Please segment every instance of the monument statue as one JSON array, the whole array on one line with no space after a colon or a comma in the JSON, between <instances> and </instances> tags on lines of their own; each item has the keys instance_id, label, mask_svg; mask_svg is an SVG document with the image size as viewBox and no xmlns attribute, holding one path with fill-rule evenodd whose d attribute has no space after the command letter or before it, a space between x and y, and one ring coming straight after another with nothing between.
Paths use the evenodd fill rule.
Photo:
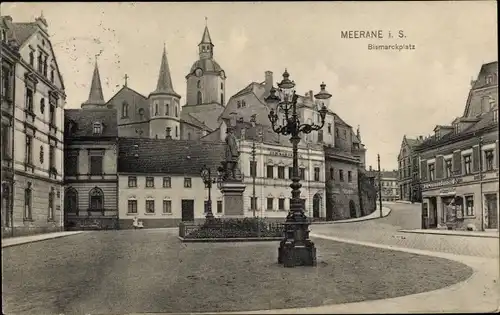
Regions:
<instances>
[{"instance_id":1,"label":"monument statue","mask_svg":"<svg viewBox=\"0 0 500 315\"><path fill-rule=\"evenodd\" d=\"M236 180L240 179L240 176L238 166L237 166L240 154L238 146L235 135L233 133L233 127L228 126L227 130L227 134L225 140L226 144L225 151L225 161L222 162L224 176L224 180Z\"/></svg>"}]
</instances>

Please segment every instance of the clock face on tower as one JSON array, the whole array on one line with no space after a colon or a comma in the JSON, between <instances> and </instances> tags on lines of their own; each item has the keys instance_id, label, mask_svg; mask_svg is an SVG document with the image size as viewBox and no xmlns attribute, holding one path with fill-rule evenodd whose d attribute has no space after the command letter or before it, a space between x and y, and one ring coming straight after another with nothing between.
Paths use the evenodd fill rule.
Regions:
<instances>
[{"instance_id":1,"label":"clock face on tower","mask_svg":"<svg viewBox=\"0 0 500 315\"><path fill-rule=\"evenodd\" d=\"M202 76L203 72L202 69L199 68L195 70L195 75L198 77Z\"/></svg>"}]
</instances>

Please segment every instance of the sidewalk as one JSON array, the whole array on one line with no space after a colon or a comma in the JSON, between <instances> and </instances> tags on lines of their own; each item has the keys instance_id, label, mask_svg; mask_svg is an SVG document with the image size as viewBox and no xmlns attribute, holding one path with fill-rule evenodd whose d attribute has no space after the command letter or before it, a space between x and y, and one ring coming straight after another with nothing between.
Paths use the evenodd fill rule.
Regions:
<instances>
[{"instance_id":1,"label":"sidewalk","mask_svg":"<svg viewBox=\"0 0 500 315\"><path fill-rule=\"evenodd\" d=\"M380 218L380 211L378 206L377 209L369 215L357 218L347 219L343 220L333 221L330 223L345 223L356 222ZM382 217L386 217L390 214L391 210L390 208L382 206Z\"/></svg>"},{"instance_id":2,"label":"sidewalk","mask_svg":"<svg viewBox=\"0 0 500 315\"><path fill-rule=\"evenodd\" d=\"M2 248L35 242L63 237L83 233L83 231L67 231L63 232L59 232L40 234L27 236L15 237L3 239L1 241Z\"/></svg>"},{"instance_id":3,"label":"sidewalk","mask_svg":"<svg viewBox=\"0 0 500 315\"><path fill-rule=\"evenodd\" d=\"M464 236L474 237L493 238L499 238L499 234L498 230L486 231L469 231L447 230L441 230L419 229L415 229L413 230L399 230L398 232L408 233L429 234L441 235Z\"/></svg>"}]
</instances>

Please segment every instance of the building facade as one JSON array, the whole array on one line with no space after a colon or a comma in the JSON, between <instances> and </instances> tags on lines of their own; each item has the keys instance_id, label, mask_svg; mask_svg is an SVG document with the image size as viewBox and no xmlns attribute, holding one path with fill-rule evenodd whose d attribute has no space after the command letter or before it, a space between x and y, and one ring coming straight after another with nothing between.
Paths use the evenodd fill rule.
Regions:
<instances>
[{"instance_id":1,"label":"building facade","mask_svg":"<svg viewBox=\"0 0 500 315\"><path fill-rule=\"evenodd\" d=\"M118 189L117 160L118 144L117 138L116 109L90 108L88 109L65 109L65 166L64 221L67 230L78 229L118 229Z\"/></svg>"},{"instance_id":2,"label":"building facade","mask_svg":"<svg viewBox=\"0 0 500 315\"><path fill-rule=\"evenodd\" d=\"M414 148L423 141L423 137L420 136L414 139L413 138L409 138L404 135L403 138L398 156L398 183L400 200L412 202L421 202L421 194L419 190L418 173L419 169L418 156L414 151Z\"/></svg>"},{"instance_id":3,"label":"building facade","mask_svg":"<svg viewBox=\"0 0 500 315\"><path fill-rule=\"evenodd\" d=\"M375 187L377 191L377 201L379 198L379 193L381 190L382 201L391 202L398 201L400 197L399 195L398 178L398 171L396 170L391 171L381 170L380 172L373 170L371 166L370 167L368 173L370 177L375 177ZM379 190L379 184L381 188Z\"/></svg>"},{"instance_id":4,"label":"building facade","mask_svg":"<svg viewBox=\"0 0 500 315\"><path fill-rule=\"evenodd\" d=\"M60 73L48 33L48 24L43 16L36 18L34 22L24 23L14 22L10 16L2 16L0 25L2 38L2 151L2 236L16 236L61 230L63 226L63 136L64 131L63 112L66 97L63 80Z\"/></svg>"},{"instance_id":5,"label":"building facade","mask_svg":"<svg viewBox=\"0 0 500 315\"><path fill-rule=\"evenodd\" d=\"M416 148L420 158L420 179L422 183L422 228L464 229L475 230L498 229L498 189L498 163L499 158L498 147L498 62L493 62L482 66L477 79L472 84L464 113L461 117L454 119L450 127L437 126L433 137L429 138Z\"/></svg>"}]
</instances>

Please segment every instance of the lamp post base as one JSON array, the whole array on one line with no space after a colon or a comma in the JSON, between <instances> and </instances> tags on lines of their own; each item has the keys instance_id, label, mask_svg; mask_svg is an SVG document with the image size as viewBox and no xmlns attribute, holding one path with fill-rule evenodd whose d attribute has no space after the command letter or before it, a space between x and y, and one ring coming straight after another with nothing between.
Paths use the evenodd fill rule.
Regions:
<instances>
[{"instance_id":1,"label":"lamp post base","mask_svg":"<svg viewBox=\"0 0 500 315\"><path fill-rule=\"evenodd\" d=\"M278 251L278 263L284 265L284 267L309 266L316 266L317 262L316 255L316 248L313 242L308 237L309 231L307 222L286 222L286 232L287 236L280 243Z\"/></svg>"}]
</instances>

